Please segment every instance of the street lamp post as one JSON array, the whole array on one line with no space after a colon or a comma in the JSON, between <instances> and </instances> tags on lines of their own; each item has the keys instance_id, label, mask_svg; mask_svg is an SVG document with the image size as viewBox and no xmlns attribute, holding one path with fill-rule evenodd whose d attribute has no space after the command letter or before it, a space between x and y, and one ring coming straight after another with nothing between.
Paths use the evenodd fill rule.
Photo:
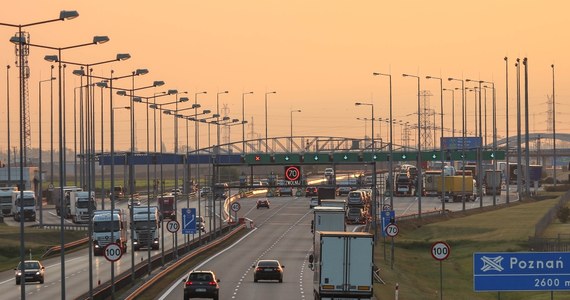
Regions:
<instances>
[{"instance_id":1,"label":"street lamp post","mask_svg":"<svg viewBox=\"0 0 570 300\"><path fill-rule=\"evenodd\" d=\"M199 125L199 121L194 121L195 131L195 149L197 152L200 146ZM196 173L195 177L196 181L195 185L197 186L199 192L200 184L200 171L199 173L200 166L198 161L195 168L196 169ZM198 92L194 94L194 98L196 106L198 103L198 95L201 94L207 94L207 91L201 91L203 92ZM198 197L198 215L200 215L200 197ZM197 106L195 109L195 115L199 114L198 113L197 110ZM201 231L199 231L199 240L201 240ZM195 153L199 154L198 152Z\"/></svg>"},{"instance_id":2,"label":"street lamp post","mask_svg":"<svg viewBox=\"0 0 570 300\"><path fill-rule=\"evenodd\" d=\"M455 137L455 101L454 97L455 91L454 89L448 89L444 88L443 91L450 91L452 94L452 137Z\"/></svg>"},{"instance_id":3,"label":"street lamp post","mask_svg":"<svg viewBox=\"0 0 570 300\"><path fill-rule=\"evenodd\" d=\"M462 209L464 212L466 208L465 203L465 140L466 136L465 129L466 131L465 104L465 89L464 82L466 82L462 79L458 79L449 77L447 81L460 81L461 83L462 99L462 170L463 168L462 177Z\"/></svg>"},{"instance_id":4,"label":"street lamp post","mask_svg":"<svg viewBox=\"0 0 570 300\"><path fill-rule=\"evenodd\" d=\"M39 200L39 218L40 228L43 228L43 195L42 190L43 180L42 176L43 172L42 150L42 109L41 111L42 103L42 93L41 84L47 82L51 82L57 78L51 77L50 79L40 80L38 86L39 90L38 103L39 114L38 112L39 134L38 133L39 141L38 140L39 147L39 159L38 157L39 163L39 191L36 191L37 197Z\"/></svg>"},{"instance_id":5,"label":"street lamp post","mask_svg":"<svg viewBox=\"0 0 570 300\"><path fill-rule=\"evenodd\" d=\"M506 118L505 141L506 139L505 146L505 158L507 170L506 175L505 181L506 191L506 204L510 203L510 170L509 163L510 165L509 152L509 97L508 92L509 88L508 81L508 57L504 57L505 65L505 108L506 112L505 113Z\"/></svg>"},{"instance_id":6,"label":"street lamp post","mask_svg":"<svg viewBox=\"0 0 570 300\"><path fill-rule=\"evenodd\" d=\"M441 167L441 178L442 204L442 212L445 213L445 185L444 179L445 180L444 174L445 166L445 162L443 145L442 141L444 137L444 117L443 94L443 79L440 77L426 76L426 79L434 79L439 80L440 84L440 124L441 128L440 143ZM435 148L435 143L434 146Z\"/></svg>"},{"instance_id":7,"label":"street lamp post","mask_svg":"<svg viewBox=\"0 0 570 300\"><path fill-rule=\"evenodd\" d=\"M242 153L245 154L246 152L245 133L245 124L248 122L242 122ZM242 120L245 120L245 95L255 93L252 91L248 92L246 92L242 93Z\"/></svg>"},{"instance_id":8,"label":"street lamp post","mask_svg":"<svg viewBox=\"0 0 570 300\"><path fill-rule=\"evenodd\" d=\"M378 234L377 225L377 209L378 209L376 186L376 162L377 161L373 160L373 177L372 200L372 227L374 234L374 240L377 241ZM374 157L375 153L374 126L374 107L373 103L355 102L355 106L371 106L371 126L372 130L371 147L372 156Z\"/></svg>"},{"instance_id":9,"label":"street lamp post","mask_svg":"<svg viewBox=\"0 0 570 300\"><path fill-rule=\"evenodd\" d=\"M295 110L291 110L290 113L290 152L293 152L292 145L293 147L293 113L298 112L300 113L302 111L299 109Z\"/></svg>"},{"instance_id":10,"label":"street lamp post","mask_svg":"<svg viewBox=\"0 0 570 300\"><path fill-rule=\"evenodd\" d=\"M276 91L272 91L270 92L265 92L264 100L265 106L265 151L267 154L268 150L268 109L267 102L269 93L270 94L276 94Z\"/></svg>"},{"instance_id":11,"label":"street lamp post","mask_svg":"<svg viewBox=\"0 0 570 300\"><path fill-rule=\"evenodd\" d=\"M418 173L418 181L416 187L416 192L418 199L418 217L421 218L421 214L422 184L423 184L422 179L423 178L422 174L423 172L421 164L422 164L421 157L421 143L420 116L421 112L420 95L420 77L415 75L406 74L402 74L403 77L412 77L417 79L417 111L418 117L417 115L418 129L418 142L417 140L418 153L417 157L418 161L418 167L417 165Z\"/></svg>"},{"instance_id":12,"label":"street lamp post","mask_svg":"<svg viewBox=\"0 0 570 300\"><path fill-rule=\"evenodd\" d=\"M388 174L390 205L391 209L393 209L393 189L394 182L393 175L393 112L392 89L392 78L391 74L380 73L375 71L372 76L385 76L389 78L389 121L390 125L389 132L390 137L389 146L389 176ZM375 175L372 181L376 181Z\"/></svg>"},{"instance_id":13,"label":"street lamp post","mask_svg":"<svg viewBox=\"0 0 570 300\"><path fill-rule=\"evenodd\" d=\"M553 171L554 187L556 187L557 183L557 163L556 142L556 114L555 105L556 107L555 98L555 68L554 64L551 64L552 72L552 104L553 118L552 122L553 136Z\"/></svg>"}]
</instances>

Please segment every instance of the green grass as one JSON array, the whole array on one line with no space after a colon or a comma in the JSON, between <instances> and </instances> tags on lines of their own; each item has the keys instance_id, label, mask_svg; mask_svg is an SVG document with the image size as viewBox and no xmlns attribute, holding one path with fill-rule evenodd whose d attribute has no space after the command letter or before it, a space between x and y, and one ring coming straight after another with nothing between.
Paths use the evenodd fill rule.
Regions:
<instances>
[{"instance_id":1,"label":"green grass","mask_svg":"<svg viewBox=\"0 0 570 300\"><path fill-rule=\"evenodd\" d=\"M414 222L400 224L400 234L395 239L394 269L390 269L390 243L386 245L387 260L384 259L384 245L379 243L375 252L375 259L381 270L380 274L387 285L375 284L375 294L377 299L394 299L394 287L398 282L400 299L440 299L440 267L440 263L431 257L430 250L433 243L439 240L446 241L451 247L450 257L441 263L443 270L443 291L444 299L498 299L498 294L494 292L486 293L477 293L473 291L473 279L472 258L473 252L496 252L527 251L526 242L529 236L534 236L534 225L559 199L551 199L542 201L524 203L500 209L474 214L447 218L440 222L425 224ZM499 299L550 299L550 292L502 292ZM569 296L560 292L554 293L555 299L562 299L560 295Z\"/></svg>"},{"instance_id":2,"label":"green grass","mask_svg":"<svg viewBox=\"0 0 570 300\"><path fill-rule=\"evenodd\" d=\"M59 230L49 230L25 227L24 234L25 258L29 259L31 250L32 259L41 259L41 257L50 247L60 245L61 236ZM20 259L20 227L7 226L3 223L0 223L0 255L0 271L4 271L12 269L17 265ZM87 231L64 231L64 241L67 243L86 237Z\"/></svg>"}]
</instances>

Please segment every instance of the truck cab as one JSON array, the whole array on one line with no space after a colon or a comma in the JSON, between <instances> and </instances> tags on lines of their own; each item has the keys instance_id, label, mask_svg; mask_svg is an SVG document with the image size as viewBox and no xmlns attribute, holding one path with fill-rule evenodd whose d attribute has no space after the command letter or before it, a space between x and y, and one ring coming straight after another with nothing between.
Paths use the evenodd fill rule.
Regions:
<instances>
[{"instance_id":1,"label":"truck cab","mask_svg":"<svg viewBox=\"0 0 570 300\"><path fill-rule=\"evenodd\" d=\"M95 192L92 191L90 196L88 191L74 191L69 193L70 201L69 200L70 210L70 214L72 219L74 223L87 223L91 220L93 211L97 210L95 199Z\"/></svg>"},{"instance_id":2,"label":"truck cab","mask_svg":"<svg viewBox=\"0 0 570 300\"><path fill-rule=\"evenodd\" d=\"M149 207L145 206L140 206L138 207L133 207L132 211L133 215L132 219L131 228L133 232L133 251L137 251L141 248L150 248L154 250L159 249L159 235L160 221L158 207L154 206Z\"/></svg>"},{"instance_id":3,"label":"truck cab","mask_svg":"<svg viewBox=\"0 0 570 300\"><path fill-rule=\"evenodd\" d=\"M3 216L11 216L12 214L12 195L15 190L16 192L16 187L1 187L0 190L0 206L1 212Z\"/></svg>"},{"instance_id":4,"label":"truck cab","mask_svg":"<svg viewBox=\"0 0 570 300\"><path fill-rule=\"evenodd\" d=\"M27 220L36 221L36 197L34 191L12 191L12 215L14 216L14 220L18 222L22 219ZM21 197L23 192L23 200ZM23 205L23 211L21 210Z\"/></svg>"},{"instance_id":5,"label":"truck cab","mask_svg":"<svg viewBox=\"0 0 570 300\"><path fill-rule=\"evenodd\" d=\"M105 247L110 243L115 242L123 249L123 253L126 253L127 249L127 226L126 217L122 209L116 209L114 210L99 210L95 211L92 221L93 223L93 232L92 236L94 255L102 255Z\"/></svg>"}]
</instances>

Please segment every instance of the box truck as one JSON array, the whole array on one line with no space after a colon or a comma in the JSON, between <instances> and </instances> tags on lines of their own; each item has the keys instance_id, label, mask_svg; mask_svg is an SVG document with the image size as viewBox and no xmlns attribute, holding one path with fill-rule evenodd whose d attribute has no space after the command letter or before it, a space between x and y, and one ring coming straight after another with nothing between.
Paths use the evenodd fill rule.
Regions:
<instances>
[{"instance_id":1,"label":"box truck","mask_svg":"<svg viewBox=\"0 0 570 300\"><path fill-rule=\"evenodd\" d=\"M373 275L374 267L373 258L374 246L373 235L369 233L357 232L323 231L316 231L316 243L314 252L309 258L310 267L314 272L313 283L314 299L326 299L349 298L365 299L373 297Z\"/></svg>"},{"instance_id":2,"label":"box truck","mask_svg":"<svg viewBox=\"0 0 570 300\"><path fill-rule=\"evenodd\" d=\"M91 195L86 191L73 191L69 193L70 199L69 203L70 207L70 213L73 223L88 223L92 219L93 213L97 208L95 198L95 192L91 191Z\"/></svg>"},{"instance_id":3,"label":"box truck","mask_svg":"<svg viewBox=\"0 0 570 300\"><path fill-rule=\"evenodd\" d=\"M472 176L467 176L459 175L457 176L444 176L444 186L445 197L442 197L442 202L444 199L447 203L450 198L454 202L462 201L462 199L464 196L466 201L475 201L475 182ZM441 180L442 180L441 176L433 177L434 183L438 190L438 194L441 194L441 186L442 188Z\"/></svg>"}]
</instances>

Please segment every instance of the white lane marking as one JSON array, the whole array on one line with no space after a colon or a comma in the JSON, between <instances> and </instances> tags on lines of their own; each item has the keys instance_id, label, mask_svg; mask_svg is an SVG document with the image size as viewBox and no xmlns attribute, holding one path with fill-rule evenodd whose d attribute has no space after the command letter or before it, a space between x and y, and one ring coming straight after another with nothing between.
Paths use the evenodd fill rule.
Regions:
<instances>
[{"instance_id":1,"label":"white lane marking","mask_svg":"<svg viewBox=\"0 0 570 300\"><path fill-rule=\"evenodd\" d=\"M222 250L206 260L201 263L195 267L193 268L195 269L199 269L204 265L223 253L237 245L239 243L246 238L251 234L257 230L257 228L255 228L251 230L251 231L228 247ZM162 300L166 299L166 297L170 295L175 288L179 286L179 284L180 280L176 280L160 298L157 299ZM186 275L185 275L179 279L181 279L181 280L185 279Z\"/></svg>"}]
</instances>

